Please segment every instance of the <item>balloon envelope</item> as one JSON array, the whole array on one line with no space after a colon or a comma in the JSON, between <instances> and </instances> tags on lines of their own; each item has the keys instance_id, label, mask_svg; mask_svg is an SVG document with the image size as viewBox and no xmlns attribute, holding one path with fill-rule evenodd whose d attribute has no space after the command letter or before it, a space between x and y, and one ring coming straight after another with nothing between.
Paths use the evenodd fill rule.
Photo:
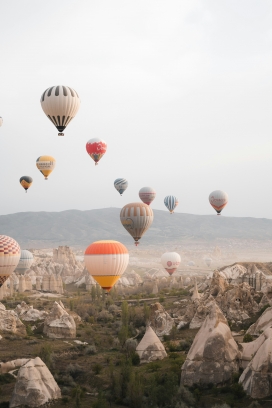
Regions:
<instances>
[{"instance_id":1,"label":"balloon envelope","mask_svg":"<svg viewBox=\"0 0 272 408\"><path fill-rule=\"evenodd\" d=\"M207 258L206 257L205 262L208 267L210 267L212 263L212 259L211 258Z\"/></svg>"},{"instance_id":2,"label":"balloon envelope","mask_svg":"<svg viewBox=\"0 0 272 408\"><path fill-rule=\"evenodd\" d=\"M135 245L137 246L139 241L143 235L148 229L152 223L154 218L152 209L146 204L138 202L140 203L131 203L124 206L121 210L120 214L120 218L121 222L124 227L135 240Z\"/></svg>"},{"instance_id":3,"label":"balloon envelope","mask_svg":"<svg viewBox=\"0 0 272 408\"><path fill-rule=\"evenodd\" d=\"M27 193L28 188L32 185L33 179L31 177L27 176L22 176L19 181L22 186L25 190Z\"/></svg>"},{"instance_id":4,"label":"balloon envelope","mask_svg":"<svg viewBox=\"0 0 272 408\"><path fill-rule=\"evenodd\" d=\"M40 100L42 108L44 112L58 130L60 132L58 136L64 136L63 131L75 116L80 106L80 100L77 92L73 89L67 86L58 85L46 89L42 95Z\"/></svg>"},{"instance_id":5,"label":"balloon envelope","mask_svg":"<svg viewBox=\"0 0 272 408\"><path fill-rule=\"evenodd\" d=\"M94 139L91 139L87 142L86 147L87 152L90 156L95 162L96 166L97 165L99 161L103 156L106 152L107 148L107 143L101 139L97 138L92 138Z\"/></svg>"},{"instance_id":6,"label":"balloon envelope","mask_svg":"<svg viewBox=\"0 0 272 408\"><path fill-rule=\"evenodd\" d=\"M215 190L217 191L213 191L209 196L209 201L211 205L216 211L218 215L219 215L228 202L228 195L226 192L219 190Z\"/></svg>"},{"instance_id":7,"label":"balloon envelope","mask_svg":"<svg viewBox=\"0 0 272 408\"><path fill-rule=\"evenodd\" d=\"M116 189L120 194L122 197L122 195L127 188L128 186L128 181L126 179L122 178L117 178L114 182L114 186Z\"/></svg>"},{"instance_id":8,"label":"balloon envelope","mask_svg":"<svg viewBox=\"0 0 272 408\"><path fill-rule=\"evenodd\" d=\"M8 236L4 235L0 235L0 288L13 272L17 266L19 261L21 252L19 244L12 238Z\"/></svg>"},{"instance_id":9,"label":"balloon envelope","mask_svg":"<svg viewBox=\"0 0 272 408\"><path fill-rule=\"evenodd\" d=\"M2 126L3 122L3 118L1 116L0 118L0 128Z\"/></svg>"},{"instance_id":10,"label":"balloon envelope","mask_svg":"<svg viewBox=\"0 0 272 408\"><path fill-rule=\"evenodd\" d=\"M25 270L29 269L32 264L34 260L33 254L30 251L26 250L21 250L21 254L19 262L16 269L17 270L22 274Z\"/></svg>"},{"instance_id":11,"label":"balloon envelope","mask_svg":"<svg viewBox=\"0 0 272 408\"><path fill-rule=\"evenodd\" d=\"M36 166L45 177L45 179L46 181L53 170L54 170L56 162L54 158L51 156L40 156L36 161Z\"/></svg>"},{"instance_id":12,"label":"balloon envelope","mask_svg":"<svg viewBox=\"0 0 272 408\"><path fill-rule=\"evenodd\" d=\"M174 210L178 204L178 200L175 196L171 195L170 196L166 196L164 200L164 203L166 207L167 207L171 214L175 211Z\"/></svg>"},{"instance_id":13,"label":"balloon envelope","mask_svg":"<svg viewBox=\"0 0 272 408\"><path fill-rule=\"evenodd\" d=\"M144 187L140 189L139 194L140 199L145 203L145 204L150 205L153 200L154 200L156 196L156 192L153 188L149 187Z\"/></svg>"},{"instance_id":14,"label":"balloon envelope","mask_svg":"<svg viewBox=\"0 0 272 408\"><path fill-rule=\"evenodd\" d=\"M129 261L129 256L127 248L121 242L110 240L106 240L102 241L97 241L86 247L84 259L86 268L91 275L99 284L103 289L109 292L122 275L126 269Z\"/></svg>"},{"instance_id":15,"label":"balloon envelope","mask_svg":"<svg viewBox=\"0 0 272 408\"><path fill-rule=\"evenodd\" d=\"M179 265L180 265L181 259L179 254L175 252L167 252L163 254L161 258L161 262L166 271L171 275L175 272Z\"/></svg>"}]
</instances>

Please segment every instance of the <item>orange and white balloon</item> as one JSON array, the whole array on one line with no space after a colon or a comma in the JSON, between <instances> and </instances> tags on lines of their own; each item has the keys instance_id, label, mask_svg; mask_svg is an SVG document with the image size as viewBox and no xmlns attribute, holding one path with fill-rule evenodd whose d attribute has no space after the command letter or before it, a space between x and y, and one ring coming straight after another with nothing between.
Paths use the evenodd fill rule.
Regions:
<instances>
[{"instance_id":1,"label":"orange and white balloon","mask_svg":"<svg viewBox=\"0 0 272 408\"><path fill-rule=\"evenodd\" d=\"M140 199L145 203L145 204L150 205L153 200L154 200L156 196L156 192L153 188L149 187L144 187L140 189L139 194Z\"/></svg>"},{"instance_id":2,"label":"orange and white balloon","mask_svg":"<svg viewBox=\"0 0 272 408\"><path fill-rule=\"evenodd\" d=\"M170 276L175 272L180 264L181 260L180 256L178 253L174 252L166 252L168 253L164 253L161 258L161 262L166 271L168 272Z\"/></svg>"},{"instance_id":3,"label":"orange and white balloon","mask_svg":"<svg viewBox=\"0 0 272 408\"><path fill-rule=\"evenodd\" d=\"M8 236L4 235L0 235L0 288L4 283L14 271L18 264L20 259L21 251L19 244L12 238Z\"/></svg>"},{"instance_id":4,"label":"orange and white balloon","mask_svg":"<svg viewBox=\"0 0 272 408\"><path fill-rule=\"evenodd\" d=\"M135 244L136 246L140 243L138 242L151 225L154 217L152 209L146 204L138 202L140 203L132 203L125 205L122 209L120 213L120 219L123 226L135 240Z\"/></svg>"},{"instance_id":5,"label":"orange and white balloon","mask_svg":"<svg viewBox=\"0 0 272 408\"><path fill-rule=\"evenodd\" d=\"M105 240L101 241L97 241L86 247L84 259L86 268L91 275L99 284L103 289L109 292L122 275L126 269L129 261L129 254L127 249L121 242L110 240Z\"/></svg>"},{"instance_id":6,"label":"orange and white balloon","mask_svg":"<svg viewBox=\"0 0 272 408\"><path fill-rule=\"evenodd\" d=\"M217 213L217 215L220 215L221 212L228 202L228 195L226 192L219 190L215 190L217 191L213 191L209 196L209 201L211 205L215 210Z\"/></svg>"}]
</instances>

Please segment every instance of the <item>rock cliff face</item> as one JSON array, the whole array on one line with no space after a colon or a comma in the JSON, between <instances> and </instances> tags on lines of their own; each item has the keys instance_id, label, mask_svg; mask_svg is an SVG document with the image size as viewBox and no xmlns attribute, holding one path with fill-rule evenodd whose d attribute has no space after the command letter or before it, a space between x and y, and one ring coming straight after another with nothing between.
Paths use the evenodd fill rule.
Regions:
<instances>
[{"instance_id":1,"label":"rock cliff face","mask_svg":"<svg viewBox=\"0 0 272 408\"><path fill-rule=\"evenodd\" d=\"M67 311L58 302L54 302L52 309L46 318L44 322L44 327L43 331L48 337L53 338L76 338L76 325L73 317L69 315Z\"/></svg>"},{"instance_id":2,"label":"rock cliff face","mask_svg":"<svg viewBox=\"0 0 272 408\"><path fill-rule=\"evenodd\" d=\"M268 328L272 327L272 307L270 307L266 309L256 322L253 325L252 324L246 332L252 335L257 335L257 337L260 333Z\"/></svg>"},{"instance_id":3,"label":"rock cliff face","mask_svg":"<svg viewBox=\"0 0 272 408\"><path fill-rule=\"evenodd\" d=\"M261 346L266 340L267 339L272 337L272 328L267 328L257 339L251 342L247 343L239 343L238 347L239 349L239 359L240 367L244 369L248 366L249 363L253 358Z\"/></svg>"},{"instance_id":4,"label":"rock cliff face","mask_svg":"<svg viewBox=\"0 0 272 408\"><path fill-rule=\"evenodd\" d=\"M231 379L233 373L238 372L238 348L236 343L233 338L225 317L217 305L212 303L208 314L205 320L196 336L187 356L186 360L182 367L181 378L181 384L190 386L201 383L206 384L210 383L217 384L222 384Z\"/></svg>"},{"instance_id":5,"label":"rock cliff face","mask_svg":"<svg viewBox=\"0 0 272 408\"><path fill-rule=\"evenodd\" d=\"M272 330L270 329L264 333L266 333L267 337L261 346L260 346L252 360L249 363L247 367L242 374L239 380L243 387L246 392L253 398L263 398L268 396L272 394Z\"/></svg>"},{"instance_id":6,"label":"rock cliff face","mask_svg":"<svg viewBox=\"0 0 272 408\"><path fill-rule=\"evenodd\" d=\"M163 359L163 358L167 357L167 354L163 345L158 337L150 326L148 326L145 334L141 341L136 348L136 352L137 352L140 358L140 362L143 363L148 363L152 361L159 360Z\"/></svg>"},{"instance_id":7,"label":"rock cliff face","mask_svg":"<svg viewBox=\"0 0 272 408\"><path fill-rule=\"evenodd\" d=\"M150 305L151 313L150 317L151 323L151 325L158 336L161 336L169 334L171 330L175 323L174 324L174 319L168 314L160 303L156 302L156 303Z\"/></svg>"},{"instance_id":8,"label":"rock cliff face","mask_svg":"<svg viewBox=\"0 0 272 408\"><path fill-rule=\"evenodd\" d=\"M10 402L10 408L13 408L21 406L35 407L39 407L55 399L61 398L61 391L47 367L39 357L34 358L36 359L29 359L19 370L16 383Z\"/></svg>"}]
</instances>

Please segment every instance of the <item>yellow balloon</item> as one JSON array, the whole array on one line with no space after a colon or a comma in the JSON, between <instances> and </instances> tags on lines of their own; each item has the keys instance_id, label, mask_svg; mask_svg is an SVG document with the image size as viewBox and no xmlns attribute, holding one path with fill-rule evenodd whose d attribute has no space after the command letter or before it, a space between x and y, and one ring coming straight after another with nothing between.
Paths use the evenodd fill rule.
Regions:
<instances>
[{"instance_id":1,"label":"yellow balloon","mask_svg":"<svg viewBox=\"0 0 272 408\"><path fill-rule=\"evenodd\" d=\"M56 162L54 158L51 156L40 156L36 161L36 165L40 172L45 176L45 180L47 180L52 171L54 170Z\"/></svg>"}]
</instances>

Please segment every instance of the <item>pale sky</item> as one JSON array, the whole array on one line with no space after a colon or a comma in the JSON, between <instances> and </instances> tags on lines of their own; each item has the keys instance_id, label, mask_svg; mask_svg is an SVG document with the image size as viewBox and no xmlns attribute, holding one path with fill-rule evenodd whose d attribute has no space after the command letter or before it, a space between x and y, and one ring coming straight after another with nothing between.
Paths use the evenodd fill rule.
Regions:
<instances>
[{"instance_id":1,"label":"pale sky","mask_svg":"<svg viewBox=\"0 0 272 408\"><path fill-rule=\"evenodd\" d=\"M1 193L0 214L28 211L60 211L70 209L84 210L107 207L121 207L129 202L139 201L138 192L142 186L152 186L158 192L152 208L165 209L163 198L171 193L180 199L176 212L202 214L215 214L207 199L211 190L222 189L229 194L229 203L222 213L227 216L239 216L272 218L272 192L270 186L272 171L272 4L269 0L208 0L204 1L186 0L167 1L155 0L49 0L45 1L29 0L2 0L0 32L0 115L5 120L0 132ZM68 85L77 91L81 100L80 110L65 132L65 137L58 137L56 129L46 117L40 105L40 97L44 90L52 85ZM86 142L92 137L100 137L108 143L108 150L97 167L84 149ZM58 163L47 182L36 168L36 158L41 155L53 155ZM122 198L114 188L113 181L119 177L127 178L129 186ZM23 175L33 176L34 183L26 195L18 179Z\"/></svg>"}]
</instances>

